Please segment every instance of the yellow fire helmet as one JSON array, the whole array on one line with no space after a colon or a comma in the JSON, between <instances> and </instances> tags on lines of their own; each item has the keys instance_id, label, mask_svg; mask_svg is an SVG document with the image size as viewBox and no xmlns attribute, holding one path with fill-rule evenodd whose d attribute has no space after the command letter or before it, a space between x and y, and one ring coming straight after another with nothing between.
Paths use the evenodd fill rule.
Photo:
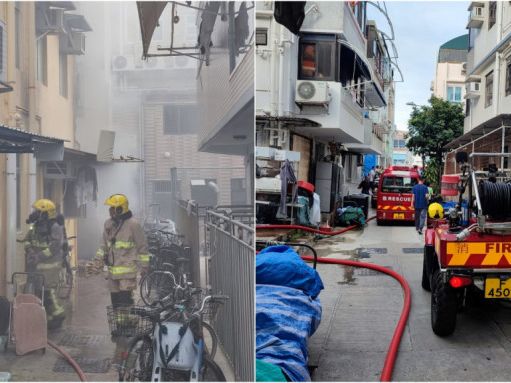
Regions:
<instances>
[{"instance_id":1,"label":"yellow fire helmet","mask_svg":"<svg viewBox=\"0 0 511 383\"><path fill-rule=\"evenodd\" d=\"M441 204L435 202L435 203L430 204L428 208L428 216L433 219L442 219L444 216L444 210Z\"/></svg>"},{"instance_id":2,"label":"yellow fire helmet","mask_svg":"<svg viewBox=\"0 0 511 383\"><path fill-rule=\"evenodd\" d=\"M123 214L128 212L129 210L129 204L128 200L126 196L122 194L115 194L106 199L105 204L116 209L116 213L119 214ZM122 209L121 210L120 213L118 208Z\"/></svg>"},{"instance_id":3,"label":"yellow fire helmet","mask_svg":"<svg viewBox=\"0 0 511 383\"><path fill-rule=\"evenodd\" d=\"M54 203L51 200L47 199L39 199L33 203L32 207L36 210L42 213L47 213L49 219L53 219L56 218L56 207Z\"/></svg>"}]
</instances>

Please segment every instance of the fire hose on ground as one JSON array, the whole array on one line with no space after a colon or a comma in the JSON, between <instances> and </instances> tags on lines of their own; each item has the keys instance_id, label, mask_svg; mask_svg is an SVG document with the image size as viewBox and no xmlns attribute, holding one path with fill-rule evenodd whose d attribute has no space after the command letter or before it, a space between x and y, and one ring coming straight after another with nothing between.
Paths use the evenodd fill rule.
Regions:
<instances>
[{"instance_id":1,"label":"fire hose on ground","mask_svg":"<svg viewBox=\"0 0 511 383\"><path fill-rule=\"evenodd\" d=\"M87 381L86 377L84 373L81 369L80 367L74 359L65 351L54 343L52 341L48 340L48 345L55 349L58 353L60 353L73 368L76 372L80 379L80 381L85 382Z\"/></svg>"},{"instance_id":2,"label":"fire hose on ground","mask_svg":"<svg viewBox=\"0 0 511 383\"><path fill-rule=\"evenodd\" d=\"M339 235L356 228L360 227L360 225L353 225L349 226L337 231L334 231L322 229L316 229L306 226L297 225L279 224L264 224L256 225L256 229L262 230L269 229L280 229L299 230L327 236L334 236ZM366 222L368 222L376 218L376 216L372 216L374 217L368 218Z\"/></svg>"},{"instance_id":3,"label":"fire hose on ground","mask_svg":"<svg viewBox=\"0 0 511 383\"><path fill-rule=\"evenodd\" d=\"M389 275L399 282L404 292L404 301L402 311L389 346L383 367L381 372L380 381L385 382L391 381L392 375L400 344L406 325L408 319L411 306L411 290L407 281L399 274L392 270L379 265L356 261L339 259L323 258L317 258L309 256L302 256L302 260L327 264L334 264L352 267L359 267L374 270ZM332 231L320 230L298 225L258 225L257 229L295 229L331 236L339 235L355 228L359 227L359 225L353 225L338 231ZM377 217L373 216L366 221L369 221Z\"/></svg>"}]
</instances>

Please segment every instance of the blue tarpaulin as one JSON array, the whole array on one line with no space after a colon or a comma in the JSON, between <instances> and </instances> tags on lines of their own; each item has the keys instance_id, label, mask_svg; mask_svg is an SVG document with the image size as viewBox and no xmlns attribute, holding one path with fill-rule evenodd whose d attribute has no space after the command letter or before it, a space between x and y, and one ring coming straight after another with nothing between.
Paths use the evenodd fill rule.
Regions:
<instances>
[{"instance_id":1,"label":"blue tarpaulin","mask_svg":"<svg viewBox=\"0 0 511 383\"><path fill-rule=\"evenodd\" d=\"M308 356L307 340L315 331L320 324L322 311L320 302L317 296L323 288L323 284L318 273L304 262L293 249L287 246L271 246L260 252L256 258L256 358L263 361L280 367L289 379L293 381L311 381L307 366Z\"/></svg>"}]
</instances>

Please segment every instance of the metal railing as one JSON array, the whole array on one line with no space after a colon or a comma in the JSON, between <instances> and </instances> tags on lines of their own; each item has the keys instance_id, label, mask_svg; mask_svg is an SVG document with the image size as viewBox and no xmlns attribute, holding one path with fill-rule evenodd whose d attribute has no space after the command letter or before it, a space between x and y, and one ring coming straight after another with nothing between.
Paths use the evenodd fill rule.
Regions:
<instances>
[{"instance_id":1,"label":"metal railing","mask_svg":"<svg viewBox=\"0 0 511 383\"><path fill-rule=\"evenodd\" d=\"M179 234L184 234L185 236L183 241L186 246L190 247L190 271L191 269L193 283L198 286L201 282L200 275L200 252L201 236L199 207L195 203L179 200L174 200L174 220Z\"/></svg>"},{"instance_id":2,"label":"metal railing","mask_svg":"<svg viewBox=\"0 0 511 383\"><path fill-rule=\"evenodd\" d=\"M213 325L219 336L223 349L233 368L236 380L245 381L254 381L254 375L254 256L254 240L255 232L253 228L235 219L235 213L231 217L217 211L207 210L205 217L206 248L209 259L208 274L208 282L214 293L219 293L227 295L231 298L220 310L217 319ZM248 211L238 214L236 218L247 217ZM253 223L253 210L251 214Z\"/></svg>"}]
</instances>

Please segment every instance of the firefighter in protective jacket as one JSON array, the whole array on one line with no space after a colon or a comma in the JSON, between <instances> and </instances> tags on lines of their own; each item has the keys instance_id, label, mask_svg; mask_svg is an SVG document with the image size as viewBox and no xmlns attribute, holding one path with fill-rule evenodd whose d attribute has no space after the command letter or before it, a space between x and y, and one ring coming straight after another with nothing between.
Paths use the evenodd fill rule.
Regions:
<instances>
[{"instance_id":1,"label":"firefighter in protective jacket","mask_svg":"<svg viewBox=\"0 0 511 383\"><path fill-rule=\"evenodd\" d=\"M105 201L105 205L109 206L110 218L105 221L102 243L96 255L104 260L105 265L108 266L108 276L112 305L114 306L134 304L133 299L132 292L137 286L136 280L137 276L137 264L143 264L148 262L149 257L145 235L141 226L132 216L132 212L129 210L127 197L122 194L114 194Z\"/></svg>"},{"instance_id":2,"label":"firefighter in protective jacket","mask_svg":"<svg viewBox=\"0 0 511 383\"><path fill-rule=\"evenodd\" d=\"M26 267L28 272L36 272L44 275L45 282L44 301L49 327L56 327L60 326L65 318L65 310L59 301L57 294L57 289L59 282L59 277L62 270L62 265L64 253L64 244L66 241L64 227L57 222L56 206L51 200L45 199L38 199L32 206L34 210L30 215L26 223L32 225L24 238L25 245Z\"/></svg>"}]
</instances>

